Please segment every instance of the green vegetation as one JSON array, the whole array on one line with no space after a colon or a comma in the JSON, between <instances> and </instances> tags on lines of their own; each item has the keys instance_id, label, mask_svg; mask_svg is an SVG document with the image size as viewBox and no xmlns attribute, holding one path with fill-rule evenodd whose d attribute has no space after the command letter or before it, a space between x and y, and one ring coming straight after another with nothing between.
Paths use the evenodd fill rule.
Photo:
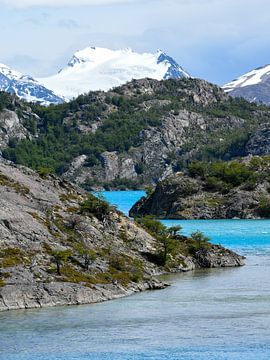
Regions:
<instances>
[{"instance_id":1,"label":"green vegetation","mask_svg":"<svg viewBox=\"0 0 270 360\"><path fill-rule=\"evenodd\" d=\"M264 218L270 218L270 197L261 197L259 204L258 211L259 215Z\"/></svg>"},{"instance_id":2,"label":"green vegetation","mask_svg":"<svg viewBox=\"0 0 270 360\"><path fill-rule=\"evenodd\" d=\"M264 156L260 157L254 157L245 162L237 161L232 161L226 162L222 161L212 162L205 162L195 161L188 165L187 171L188 175L194 178L200 178L203 182L204 190L208 191L219 192L225 194L229 192L233 188L241 186L242 189L248 191L253 191L259 183L266 182L270 184L270 156ZM265 204L260 206L261 209L265 208ZM261 213L267 213L267 211L260 210Z\"/></svg>"},{"instance_id":3,"label":"green vegetation","mask_svg":"<svg viewBox=\"0 0 270 360\"><path fill-rule=\"evenodd\" d=\"M27 263L28 263L29 259L26 256L26 255L21 249L17 248L5 248L0 250L0 268L6 268Z\"/></svg>"},{"instance_id":4,"label":"green vegetation","mask_svg":"<svg viewBox=\"0 0 270 360\"><path fill-rule=\"evenodd\" d=\"M190 237L189 250L191 254L196 254L196 252L202 249L209 249L211 246L210 242L210 238L206 236L201 232L199 231L195 231L197 232L193 232Z\"/></svg>"},{"instance_id":5,"label":"green vegetation","mask_svg":"<svg viewBox=\"0 0 270 360\"><path fill-rule=\"evenodd\" d=\"M32 110L43 120L36 123L37 130L40 135L38 139L34 140L23 140L11 146L3 152L4 157L17 163L22 164L35 169L44 168L49 168L59 174L63 173L72 159L77 156L83 154L88 156L88 166L96 165L100 163L100 154L105 151L116 151L120 152L128 151L130 147L139 145L140 141L140 132L150 126L159 126L161 122L162 109L151 109L148 111L135 111L136 107L143 101L144 97L135 98L126 98L122 96L106 96L107 104L98 98L97 94L93 92L88 95L83 95L68 103L48 107L44 107L37 105L32 105ZM100 126L95 134L89 133L83 135L78 128L78 122L90 126L93 122L98 122ZM69 121L69 116L71 113L75 115ZM108 108L112 106L116 107L113 111Z\"/></svg>"},{"instance_id":6,"label":"green vegetation","mask_svg":"<svg viewBox=\"0 0 270 360\"><path fill-rule=\"evenodd\" d=\"M77 245L76 249L80 257L83 259L84 265L85 270L89 270L89 266L97 259L97 253L92 249L87 248L87 247L80 243L80 244Z\"/></svg>"},{"instance_id":7,"label":"green vegetation","mask_svg":"<svg viewBox=\"0 0 270 360\"><path fill-rule=\"evenodd\" d=\"M115 281L119 281L123 285L127 285L131 282L138 282L142 280L144 275L143 272L143 264L141 260L137 259L133 259L132 257L122 254L116 254L110 256L109 263L109 272L111 279Z\"/></svg>"},{"instance_id":8,"label":"green vegetation","mask_svg":"<svg viewBox=\"0 0 270 360\"><path fill-rule=\"evenodd\" d=\"M62 265L66 263L71 256L72 255L72 251L70 250L53 250L52 253L53 259L56 264L56 267L57 275L61 276L61 269Z\"/></svg>"},{"instance_id":9,"label":"green vegetation","mask_svg":"<svg viewBox=\"0 0 270 360\"><path fill-rule=\"evenodd\" d=\"M14 97L8 93L3 91L0 91L0 111L5 110L3 109L13 110L15 109L14 104Z\"/></svg>"},{"instance_id":10,"label":"green vegetation","mask_svg":"<svg viewBox=\"0 0 270 360\"><path fill-rule=\"evenodd\" d=\"M225 162L219 161L210 163L194 161L189 165L188 170L189 175L195 178L197 177L201 178L204 182L204 189L207 191L215 191L219 192L226 193L231 189L238 186L242 185L245 190L254 189L256 183L260 178L262 174L259 174L253 161L247 164L237 161ZM266 165L264 170L270 174L270 170L268 170L268 165ZM265 164L268 164L268 160L267 162L265 158Z\"/></svg>"},{"instance_id":11,"label":"green vegetation","mask_svg":"<svg viewBox=\"0 0 270 360\"><path fill-rule=\"evenodd\" d=\"M160 265L170 268L172 266L176 265L177 261L183 262L182 258L178 258L179 255L194 255L198 251L202 249L209 249L210 245L209 241L210 239L200 232L196 232L192 234L190 238L185 236L181 235L182 226L175 226L168 228L159 221L154 219L154 217L150 216L144 216L146 217L137 218L136 222L146 230L153 236L157 239L160 245L160 249L156 255L152 257L152 261Z\"/></svg>"},{"instance_id":12,"label":"green vegetation","mask_svg":"<svg viewBox=\"0 0 270 360\"><path fill-rule=\"evenodd\" d=\"M82 202L80 206L80 210L82 214L90 214L96 217L100 220L103 220L109 215L113 208L109 205L106 201L99 197L99 198L91 194L89 194L87 198L84 202Z\"/></svg>"}]
</instances>

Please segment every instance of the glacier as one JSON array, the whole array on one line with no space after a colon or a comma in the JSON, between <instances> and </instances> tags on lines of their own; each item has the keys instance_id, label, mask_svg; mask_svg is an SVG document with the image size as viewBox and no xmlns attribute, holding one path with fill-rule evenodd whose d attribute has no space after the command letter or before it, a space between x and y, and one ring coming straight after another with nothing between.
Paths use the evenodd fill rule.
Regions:
<instances>
[{"instance_id":1,"label":"glacier","mask_svg":"<svg viewBox=\"0 0 270 360\"><path fill-rule=\"evenodd\" d=\"M160 80L172 78L187 78L191 76L172 58L160 50L155 53L138 53L129 48L117 50L97 47L88 47L84 49L76 52L66 66L53 76L38 79L43 85L66 98L71 99L81 94L91 91L101 90L106 91L130 81L134 79L149 78Z\"/></svg>"}]
</instances>

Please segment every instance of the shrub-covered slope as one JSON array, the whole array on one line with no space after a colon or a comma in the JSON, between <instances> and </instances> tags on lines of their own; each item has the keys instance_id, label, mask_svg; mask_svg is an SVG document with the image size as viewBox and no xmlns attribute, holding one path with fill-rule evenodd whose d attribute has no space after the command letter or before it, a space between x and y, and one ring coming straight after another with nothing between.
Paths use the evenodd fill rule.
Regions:
<instances>
[{"instance_id":1,"label":"shrub-covered slope","mask_svg":"<svg viewBox=\"0 0 270 360\"><path fill-rule=\"evenodd\" d=\"M244 100L233 99L216 86L201 80L190 79L160 81L148 79L134 81L108 92L91 92L68 103L46 108L36 105L31 105L31 112L36 115L26 121L21 116L21 122L26 128L29 134L21 139L10 134L7 148L3 150L3 156L17 163L26 165L35 169L62 174L68 179L84 185L88 188L103 186L109 188L132 188L154 183L163 175L181 170L194 158L200 160L223 159L227 160L239 156L255 153L263 142L263 155L269 152L269 139L266 133L269 128L270 108L248 103ZM256 141L252 140L255 135Z\"/></svg>"}]
</instances>

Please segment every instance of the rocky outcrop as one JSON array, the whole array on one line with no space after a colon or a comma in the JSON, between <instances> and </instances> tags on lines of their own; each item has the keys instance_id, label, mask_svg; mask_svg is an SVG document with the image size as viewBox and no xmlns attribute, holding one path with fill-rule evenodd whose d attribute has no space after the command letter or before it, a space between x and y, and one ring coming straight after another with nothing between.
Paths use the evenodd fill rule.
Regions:
<instances>
[{"instance_id":1,"label":"rocky outcrop","mask_svg":"<svg viewBox=\"0 0 270 360\"><path fill-rule=\"evenodd\" d=\"M266 155L270 154L270 125L268 124L262 124L250 138L246 146L246 150L247 154L262 156L260 155Z\"/></svg>"},{"instance_id":2,"label":"rocky outcrop","mask_svg":"<svg viewBox=\"0 0 270 360\"><path fill-rule=\"evenodd\" d=\"M74 159L69 169L63 176L67 180L73 181L79 185L87 185L89 182L94 184L89 187L96 189L103 189L108 183L108 186L113 188L114 186L109 184L116 180L116 179L129 180L136 182L138 178L138 175L136 171L135 166L134 160L130 157L124 156L119 156L117 152L105 152L100 155L100 160L101 166L94 167L92 168L87 165L87 155L82 155Z\"/></svg>"},{"instance_id":3,"label":"rocky outcrop","mask_svg":"<svg viewBox=\"0 0 270 360\"><path fill-rule=\"evenodd\" d=\"M0 149L4 148L8 145L11 140L22 140L26 138L31 138L32 136L30 132L23 126L22 122L19 118L15 111L5 110L3 110L0 114Z\"/></svg>"},{"instance_id":4,"label":"rocky outcrop","mask_svg":"<svg viewBox=\"0 0 270 360\"><path fill-rule=\"evenodd\" d=\"M230 253L223 260L223 253L212 248L216 256L207 254L203 263L204 255L185 255L178 252L176 258L170 257L173 264L169 269L154 260L162 249L161 243L141 227L102 201L95 198L76 186L53 176L40 177L33 171L26 168L2 162L0 166L0 311L48 306L80 304L105 301L148 289L161 289L167 285L153 277L166 271L186 271L200 267L221 266L238 266L243 264L243 257ZM189 238L182 238L186 242ZM231 261L225 260L231 257Z\"/></svg>"},{"instance_id":5,"label":"rocky outcrop","mask_svg":"<svg viewBox=\"0 0 270 360\"><path fill-rule=\"evenodd\" d=\"M214 245L209 249L203 249L198 251L195 255L196 261L198 265L199 266L203 268L211 268L230 267L241 266L245 263L243 258L239 258L235 253L219 245Z\"/></svg>"},{"instance_id":6,"label":"rocky outcrop","mask_svg":"<svg viewBox=\"0 0 270 360\"><path fill-rule=\"evenodd\" d=\"M130 216L134 217L152 215L161 219L232 219L236 218L243 219L251 219L268 218L270 214L267 207L270 202L269 191L269 183L266 181L267 175L263 175L263 171L259 168L261 178L257 178L257 182L253 179L245 183L228 189L226 184L220 182L216 179L210 177L203 181L200 177L193 178L187 174L181 173L174 174L167 177L159 183L153 193L148 196L141 199L134 205L130 211ZM268 168L267 162L266 167Z\"/></svg>"},{"instance_id":7,"label":"rocky outcrop","mask_svg":"<svg viewBox=\"0 0 270 360\"><path fill-rule=\"evenodd\" d=\"M7 284L0 292L0 311L20 309L24 309L48 307L68 305L79 305L95 303L111 300L131 295L131 294L147 290L159 289L163 289L168 285L156 279L150 279L150 280L137 284L135 283L128 287L124 287L119 284L105 284L85 286L79 284L58 282L40 283L32 281L30 284Z\"/></svg>"}]
</instances>

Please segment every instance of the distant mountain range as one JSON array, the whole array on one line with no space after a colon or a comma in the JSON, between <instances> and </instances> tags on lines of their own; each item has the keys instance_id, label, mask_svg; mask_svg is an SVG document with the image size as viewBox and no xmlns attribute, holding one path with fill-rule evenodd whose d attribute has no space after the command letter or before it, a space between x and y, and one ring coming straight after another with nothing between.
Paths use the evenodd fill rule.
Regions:
<instances>
[{"instance_id":1,"label":"distant mountain range","mask_svg":"<svg viewBox=\"0 0 270 360\"><path fill-rule=\"evenodd\" d=\"M158 80L173 78L187 78L191 76L172 58L160 50L153 54L149 53L138 54L130 49L114 50L104 48L88 47L84 49L76 52L66 66L60 70L57 74L46 78L35 79L30 76L21 74L5 65L0 65L0 90L14 93L23 100L37 102L45 105L61 103L88 92L92 90L102 90L106 91L114 87L119 86L133 79L150 78Z\"/></svg>"},{"instance_id":2,"label":"distant mountain range","mask_svg":"<svg viewBox=\"0 0 270 360\"><path fill-rule=\"evenodd\" d=\"M98 90L107 91L115 87L120 86L134 79L148 78L158 80L188 78L192 77L175 60L159 49L156 53L138 53L129 48L117 50L112 50L107 48L93 47L87 47L85 49L75 52L68 63L57 74L44 78L35 79L29 75L25 75L3 64L0 64L0 91L4 91L15 94L21 99L31 102L35 102L45 105L62 103L77 97L78 95ZM235 97L242 97L251 102L263 103L270 106L270 64L251 71L228 83L223 86L224 91Z\"/></svg>"},{"instance_id":3,"label":"distant mountain range","mask_svg":"<svg viewBox=\"0 0 270 360\"><path fill-rule=\"evenodd\" d=\"M245 74L236 79L229 83L223 86L223 89L231 95L235 97L242 97L251 102L263 103L269 105L270 105L270 65L265 65L267 66L260 67Z\"/></svg>"},{"instance_id":4,"label":"distant mountain range","mask_svg":"<svg viewBox=\"0 0 270 360\"><path fill-rule=\"evenodd\" d=\"M10 93L15 94L21 99L25 100L29 102L37 102L43 105L58 104L64 102L63 97L57 95L51 90L45 87L29 75L24 75L17 71L13 70L4 64L0 64L0 91L5 91Z\"/></svg>"}]
</instances>

